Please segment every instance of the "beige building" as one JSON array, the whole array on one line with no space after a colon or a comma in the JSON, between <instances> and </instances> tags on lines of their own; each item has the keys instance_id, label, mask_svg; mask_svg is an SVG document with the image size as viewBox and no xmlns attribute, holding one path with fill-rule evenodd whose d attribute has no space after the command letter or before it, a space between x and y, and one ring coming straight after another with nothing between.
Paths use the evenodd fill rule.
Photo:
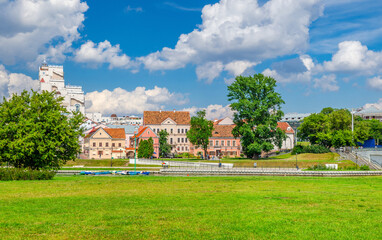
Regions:
<instances>
[{"instance_id":1,"label":"beige building","mask_svg":"<svg viewBox=\"0 0 382 240\"><path fill-rule=\"evenodd\" d=\"M90 159L111 159L124 158L126 157L125 144L125 132L124 128L99 128L91 131L84 139L84 154Z\"/></svg>"},{"instance_id":2,"label":"beige building","mask_svg":"<svg viewBox=\"0 0 382 240\"><path fill-rule=\"evenodd\" d=\"M144 111L143 120L143 125L149 127L159 136L159 131L164 130L169 133L168 142L171 146L171 153L181 153L190 151L190 144L187 138L186 134L190 128L190 113L185 111L172 111Z\"/></svg>"}]
</instances>

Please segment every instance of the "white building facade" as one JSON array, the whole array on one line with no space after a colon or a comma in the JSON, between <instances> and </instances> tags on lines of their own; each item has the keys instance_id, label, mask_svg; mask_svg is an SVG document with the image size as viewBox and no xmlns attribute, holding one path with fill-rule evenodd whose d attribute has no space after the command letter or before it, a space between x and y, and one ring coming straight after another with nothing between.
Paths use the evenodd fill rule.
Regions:
<instances>
[{"instance_id":1,"label":"white building facade","mask_svg":"<svg viewBox=\"0 0 382 240\"><path fill-rule=\"evenodd\" d=\"M40 92L44 91L48 91L50 92L55 91L57 97L63 97L64 99L62 105L70 112L74 111L78 111L85 115L85 96L81 86L77 86L65 85L63 66L57 66L47 65L45 61L39 69L39 88Z\"/></svg>"}]
</instances>

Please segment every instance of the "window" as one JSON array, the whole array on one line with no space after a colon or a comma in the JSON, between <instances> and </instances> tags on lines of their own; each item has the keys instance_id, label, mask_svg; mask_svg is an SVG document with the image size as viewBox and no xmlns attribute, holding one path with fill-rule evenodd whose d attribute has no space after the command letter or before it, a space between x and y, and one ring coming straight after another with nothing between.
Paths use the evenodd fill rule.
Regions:
<instances>
[{"instance_id":1,"label":"window","mask_svg":"<svg viewBox=\"0 0 382 240\"><path fill-rule=\"evenodd\" d=\"M109 147L109 143L107 141L105 144L106 147Z\"/></svg>"},{"instance_id":2,"label":"window","mask_svg":"<svg viewBox=\"0 0 382 240\"><path fill-rule=\"evenodd\" d=\"M221 144L221 146L224 146L224 141L222 139Z\"/></svg>"},{"instance_id":3,"label":"window","mask_svg":"<svg viewBox=\"0 0 382 240\"><path fill-rule=\"evenodd\" d=\"M219 141L217 139L215 142L215 146L218 146L219 145Z\"/></svg>"},{"instance_id":4,"label":"window","mask_svg":"<svg viewBox=\"0 0 382 240\"><path fill-rule=\"evenodd\" d=\"M121 143L119 143L118 146L121 147Z\"/></svg>"},{"instance_id":5,"label":"window","mask_svg":"<svg viewBox=\"0 0 382 240\"><path fill-rule=\"evenodd\" d=\"M178 143L180 143L180 138L178 138Z\"/></svg>"},{"instance_id":6,"label":"window","mask_svg":"<svg viewBox=\"0 0 382 240\"><path fill-rule=\"evenodd\" d=\"M188 129L185 129L185 133L187 133Z\"/></svg>"},{"instance_id":7,"label":"window","mask_svg":"<svg viewBox=\"0 0 382 240\"><path fill-rule=\"evenodd\" d=\"M170 144L173 144L173 140L174 139L170 138Z\"/></svg>"},{"instance_id":8,"label":"window","mask_svg":"<svg viewBox=\"0 0 382 240\"><path fill-rule=\"evenodd\" d=\"M186 151L188 151L188 147L187 146L185 147Z\"/></svg>"},{"instance_id":9,"label":"window","mask_svg":"<svg viewBox=\"0 0 382 240\"><path fill-rule=\"evenodd\" d=\"M186 144L188 141L188 139L186 137L185 140Z\"/></svg>"},{"instance_id":10,"label":"window","mask_svg":"<svg viewBox=\"0 0 382 240\"><path fill-rule=\"evenodd\" d=\"M115 143L112 143L112 147L115 147Z\"/></svg>"},{"instance_id":11,"label":"window","mask_svg":"<svg viewBox=\"0 0 382 240\"><path fill-rule=\"evenodd\" d=\"M180 134L180 129L178 129L178 134Z\"/></svg>"},{"instance_id":12,"label":"window","mask_svg":"<svg viewBox=\"0 0 382 240\"><path fill-rule=\"evenodd\" d=\"M77 112L80 111L80 105L79 104L75 104L75 107Z\"/></svg>"},{"instance_id":13,"label":"window","mask_svg":"<svg viewBox=\"0 0 382 240\"><path fill-rule=\"evenodd\" d=\"M227 146L230 146L230 141L228 139L227 144Z\"/></svg>"},{"instance_id":14,"label":"window","mask_svg":"<svg viewBox=\"0 0 382 240\"><path fill-rule=\"evenodd\" d=\"M236 145L236 141L233 140L232 142L232 146L235 146Z\"/></svg>"},{"instance_id":15,"label":"window","mask_svg":"<svg viewBox=\"0 0 382 240\"><path fill-rule=\"evenodd\" d=\"M184 143L184 138L181 138L181 142Z\"/></svg>"},{"instance_id":16,"label":"window","mask_svg":"<svg viewBox=\"0 0 382 240\"><path fill-rule=\"evenodd\" d=\"M173 129L171 127L170 132L171 133L173 133Z\"/></svg>"},{"instance_id":17,"label":"window","mask_svg":"<svg viewBox=\"0 0 382 240\"><path fill-rule=\"evenodd\" d=\"M157 129L157 133L159 133L159 129Z\"/></svg>"},{"instance_id":18,"label":"window","mask_svg":"<svg viewBox=\"0 0 382 240\"><path fill-rule=\"evenodd\" d=\"M182 151L184 151L184 147L182 145L181 149L182 147Z\"/></svg>"},{"instance_id":19,"label":"window","mask_svg":"<svg viewBox=\"0 0 382 240\"><path fill-rule=\"evenodd\" d=\"M211 141L213 140L209 141L209 145L212 146L213 145L213 141Z\"/></svg>"},{"instance_id":20,"label":"window","mask_svg":"<svg viewBox=\"0 0 382 240\"><path fill-rule=\"evenodd\" d=\"M148 131L148 134L150 134L150 131Z\"/></svg>"},{"instance_id":21,"label":"window","mask_svg":"<svg viewBox=\"0 0 382 240\"><path fill-rule=\"evenodd\" d=\"M183 134L184 133L184 129L181 129L181 133Z\"/></svg>"},{"instance_id":22,"label":"window","mask_svg":"<svg viewBox=\"0 0 382 240\"><path fill-rule=\"evenodd\" d=\"M180 147L177 147L177 151L181 150L180 149Z\"/></svg>"},{"instance_id":23,"label":"window","mask_svg":"<svg viewBox=\"0 0 382 240\"><path fill-rule=\"evenodd\" d=\"M102 154L103 156L103 151L98 151L98 155L101 157Z\"/></svg>"},{"instance_id":24,"label":"window","mask_svg":"<svg viewBox=\"0 0 382 240\"><path fill-rule=\"evenodd\" d=\"M96 143L94 141L93 143L93 147L96 147Z\"/></svg>"},{"instance_id":25,"label":"window","mask_svg":"<svg viewBox=\"0 0 382 240\"><path fill-rule=\"evenodd\" d=\"M102 142L100 142L99 145L99 147L102 147Z\"/></svg>"},{"instance_id":26,"label":"window","mask_svg":"<svg viewBox=\"0 0 382 240\"><path fill-rule=\"evenodd\" d=\"M167 131L166 127L165 129L164 129L166 133Z\"/></svg>"}]
</instances>

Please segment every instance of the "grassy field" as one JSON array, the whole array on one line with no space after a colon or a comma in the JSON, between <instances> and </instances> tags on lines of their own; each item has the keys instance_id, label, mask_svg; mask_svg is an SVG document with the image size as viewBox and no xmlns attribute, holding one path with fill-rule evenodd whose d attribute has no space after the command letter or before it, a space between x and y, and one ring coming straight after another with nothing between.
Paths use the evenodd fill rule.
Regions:
<instances>
[{"instance_id":1,"label":"grassy field","mask_svg":"<svg viewBox=\"0 0 382 240\"><path fill-rule=\"evenodd\" d=\"M57 177L50 181L28 181L0 182L0 239L379 239L382 235L382 177L346 178L273 177L110 177L74 176L72 177Z\"/></svg>"}]
</instances>

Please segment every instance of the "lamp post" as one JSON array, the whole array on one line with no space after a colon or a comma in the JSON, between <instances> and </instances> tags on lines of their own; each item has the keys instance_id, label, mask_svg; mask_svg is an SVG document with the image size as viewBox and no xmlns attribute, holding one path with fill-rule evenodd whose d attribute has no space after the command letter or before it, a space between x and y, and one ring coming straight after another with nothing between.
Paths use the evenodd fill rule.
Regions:
<instances>
[{"instance_id":1,"label":"lamp post","mask_svg":"<svg viewBox=\"0 0 382 240\"><path fill-rule=\"evenodd\" d=\"M136 174L136 133L134 130L134 152L135 150L134 155L135 160L134 163L134 171ZM135 129L137 130L137 126Z\"/></svg>"},{"instance_id":2,"label":"lamp post","mask_svg":"<svg viewBox=\"0 0 382 240\"><path fill-rule=\"evenodd\" d=\"M296 155L296 168L298 171L297 158L297 152Z\"/></svg>"}]
</instances>

